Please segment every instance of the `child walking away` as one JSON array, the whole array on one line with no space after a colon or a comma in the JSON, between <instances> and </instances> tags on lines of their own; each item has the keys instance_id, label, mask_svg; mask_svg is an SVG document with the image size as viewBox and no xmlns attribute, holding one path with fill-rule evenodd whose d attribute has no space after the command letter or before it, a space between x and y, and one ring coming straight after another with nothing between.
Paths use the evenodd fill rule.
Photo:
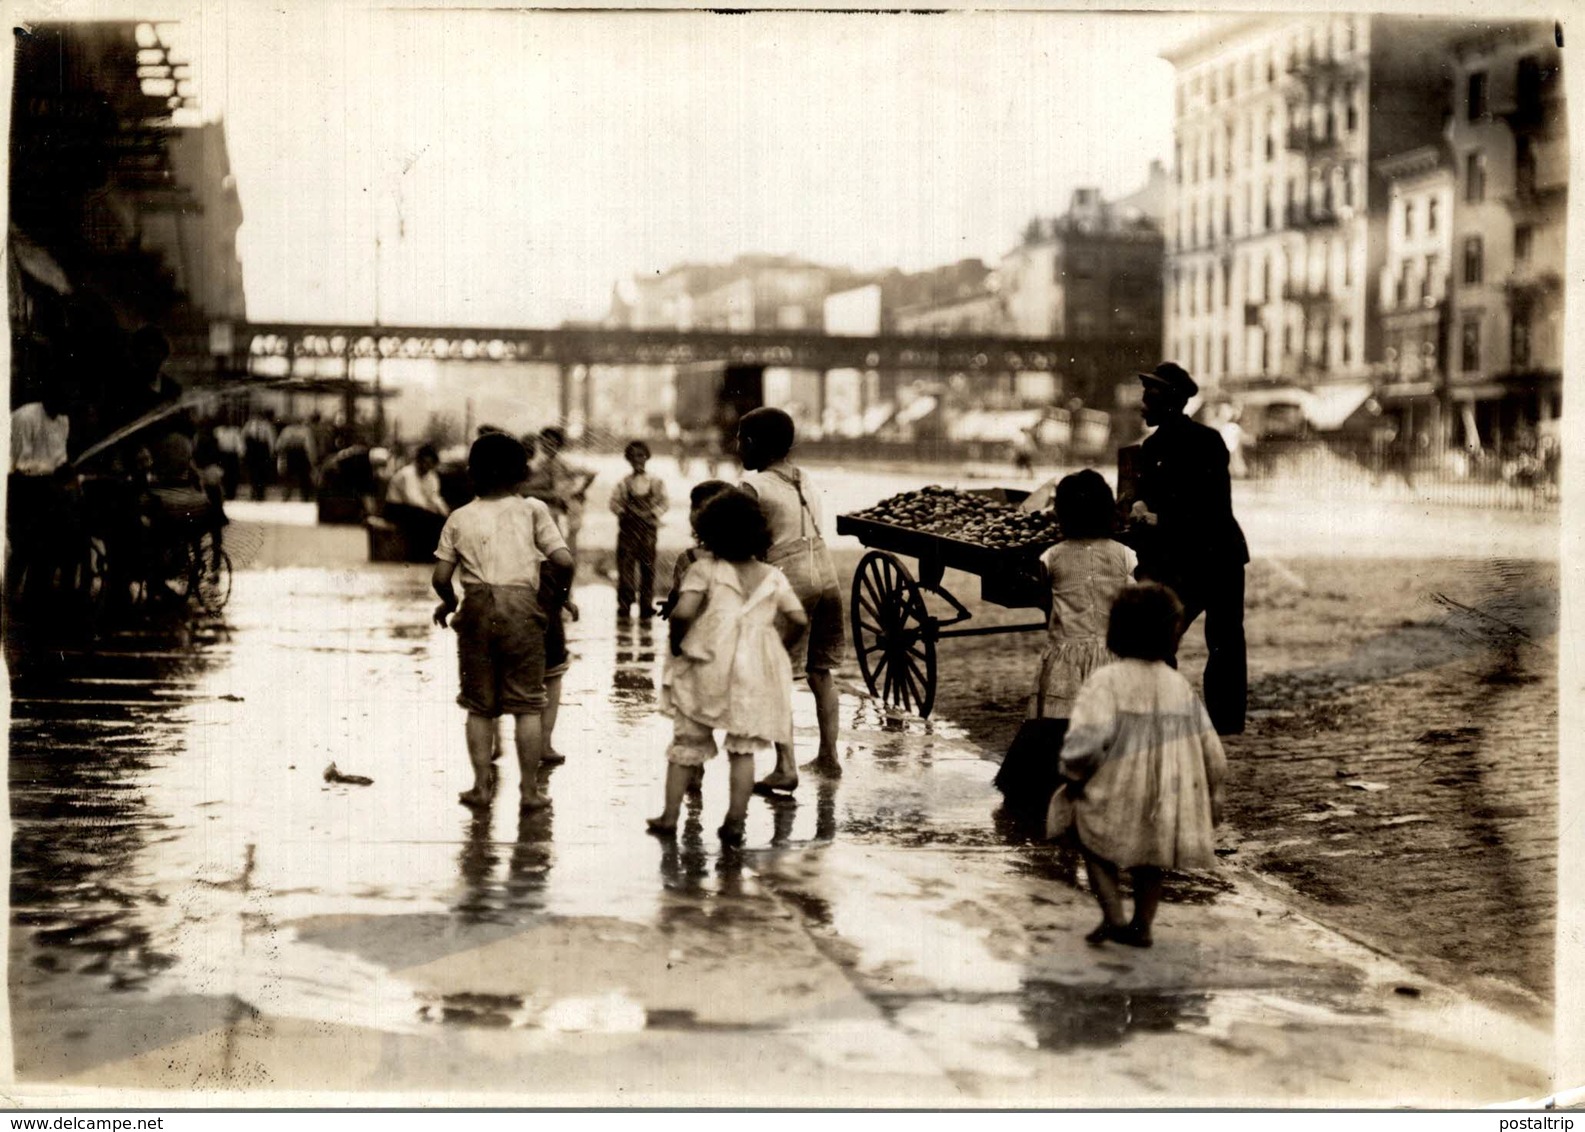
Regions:
<instances>
[{"instance_id":1,"label":"child walking away","mask_svg":"<svg viewBox=\"0 0 1585 1132\"><path fill-rule=\"evenodd\" d=\"M1096 945L1108 940L1136 947L1149 947L1165 869L1209 868L1215 863L1212 828L1221 821L1225 753L1204 705L1187 682L1169 663L1177 647L1183 608L1171 591L1154 583L1123 589L1112 609L1106 644L1121 660L1098 669L1084 684L1075 702L1060 762L1072 803L1073 827L1084 855L1089 881L1103 912L1103 922L1085 937ZM1132 873L1135 907L1131 920L1125 916L1118 874L1126 868Z\"/></svg>"},{"instance_id":2,"label":"child walking away","mask_svg":"<svg viewBox=\"0 0 1585 1132\"><path fill-rule=\"evenodd\" d=\"M646 467L651 455L649 446L640 439L626 445L624 456L633 472L621 480L611 494L609 505L618 518L618 537L616 549L617 589L617 614L619 619L627 619L636 598L641 619L652 616L654 611L654 575L658 526L669 504L665 485L660 479L647 473Z\"/></svg>"},{"instance_id":3,"label":"child walking away","mask_svg":"<svg viewBox=\"0 0 1585 1132\"><path fill-rule=\"evenodd\" d=\"M692 564L669 622L672 651L662 683L661 705L674 719L674 737L668 749L664 811L647 823L651 831L664 837L675 833L681 802L699 767L716 754L713 730L724 730L730 765L730 802L719 836L726 846L742 845L747 804L754 787L754 757L792 739L791 664L786 648L801 636L807 623L800 601L782 572L760 560L772 544L769 527L757 503L744 493L730 488L708 501L696 521L699 537L710 556Z\"/></svg>"},{"instance_id":4,"label":"child walking away","mask_svg":"<svg viewBox=\"0 0 1585 1132\"><path fill-rule=\"evenodd\" d=\"M542 573L554 572L563 585L571 577L572 559L547 507L538 500L521 498L515 491L527 474L527 456L520 442L505 433L480 435L470 450L468 466L477 499L449 515L440 535L432 584L441 601L433 617L442 628L458 606L452 576L460 572L465 597L455 619L461 689L457 703L467 710L466 743L475 778L472 788L458 796L463 804L480 808L490 803L494 779L492 766L496 737L496 720L503 714L514 715L516 745L521 772L521 809L534 810L549 804L537 782L543 739L541 714L545 706L545 630L548 617L560 617L560 609L545 609L539 598Z\"/></svg>"},{"instance_id":5,"label":"child walking away","mask_svg":"<svg viewBox=\"0 0 1585 1132\"><path fill-rule=\"evenodd\" d=\"M669 619L681 596L681 586L689 568L697 561L708 554L699 542L698 519L703 507L718 494L731 489L731 485L723 481L711 479L697 484L690 490L690 529L695 541L694 545L679 553L673 565L673 576L671 588L665 600L657 611L658 616Z\"/></svg>"},{"instance_id":6,"label":"child walking away","mask_svg":"<svg viewBox=\"0 0 1585 1132\"><path fill-rule=\"evenodd\" d=\"M762 407L745 414L739 423L738 443L745 474L743 486L763 508L774 540L765 560L783 571L799 597L810 626L807 639L800 641L793 653L794 673L806 676L815 701L819 738L818 755L808 768L832 778L842 774L837 757L839 699L833 675L846 653L841 596L835 568L822 536L820 495L801 470L788 461L795 438L794 421L780 409ZM791 741L778 745L778 766L759 786L764 791L795 790L800 776Z\"/></svg>"},{"instance_id":7,"label":"child walking away","mask_svg":"<svg viewBox=\"0 0 1585 1132\"><path fill-rule=\"evenodd\" d=\"M1088 469L1064 477L1057 485L1054 502L1062 539L1039 559L1051 587L1047 635L1029 708L1029 719L1053 721L1020 733L1038 736L1039 744L1014 743L994 782L1007 801L1009 811L1042 814L1060 780L1058 758L1074 700L1086 678L1098 668L1116 659L1106 647L1107 622L1114 600L1131 579L1137 563L1134 551L1113 539L1116 506L1111 489L1099 473Z\"/></svg>"}]
</instances>

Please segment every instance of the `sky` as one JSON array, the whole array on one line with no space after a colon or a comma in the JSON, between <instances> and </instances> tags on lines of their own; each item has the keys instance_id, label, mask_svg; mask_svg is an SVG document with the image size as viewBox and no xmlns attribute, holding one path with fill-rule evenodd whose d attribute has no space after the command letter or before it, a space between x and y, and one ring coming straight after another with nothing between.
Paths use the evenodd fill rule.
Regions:
<instances>
[{"instance_id":1,"label":"sky","mask_svg":"<svg viewBox=\"0 0 1585 1132\"><path fill-rule=\"evenodd\" d=\"M616 280L692 261L726 261L743 252L786 254L857 269L922 268L974 255L992 262L1014 244L1030 216L1060 214L1073 188L1091 184L1114 196L1143 184L1150 160L1171 155L1172 68L1158 54L1214 17L994 11L924 15L371 9L354 3L194 0L167 6L181 21L167 36L194 64L201 115L224 118L245 218L239 239L251 319L534 327L604 315Z\"/></svg>"}]
</instances>

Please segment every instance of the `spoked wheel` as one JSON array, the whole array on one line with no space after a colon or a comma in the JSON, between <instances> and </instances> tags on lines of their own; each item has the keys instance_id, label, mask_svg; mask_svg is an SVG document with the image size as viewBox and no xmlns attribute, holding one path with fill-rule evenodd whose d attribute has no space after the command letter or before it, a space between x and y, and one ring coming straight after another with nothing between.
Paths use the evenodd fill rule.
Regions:
<instances>
[{"instance_id":1,"label":"spoked wheel","mask_svg":"<svg viewBox=\"0 0 1585 1132\"><path fill-rule=\"evenodd\" d=\"M232 580L232 564L228 554L214 546L213 535L206 535L199 546L194 564L196 575L192 593L202 611L210 615L218 615L225 607L231 594Z\"/></svg>"},{"instance_id":2,"label":"spoked wheel","mask_svg":"<svg viewBox=\"0 0 1585 1132\"><path fill-rule=\"evenodd\" d=\"M921 589L898 558L886 551L870 551L860 562L854 578L850 611L852 631L859 665L870 692L886 704L927 717L932 709L936 683L935 620L926 610Z\"/></svg>"}]
</instances>

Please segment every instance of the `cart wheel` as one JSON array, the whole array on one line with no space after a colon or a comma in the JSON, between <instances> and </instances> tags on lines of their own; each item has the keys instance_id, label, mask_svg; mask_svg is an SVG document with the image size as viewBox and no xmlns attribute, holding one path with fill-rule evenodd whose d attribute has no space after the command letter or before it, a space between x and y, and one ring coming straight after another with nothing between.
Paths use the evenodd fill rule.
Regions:
<instances>
[{"instance_id":1,"label":"cart wheel","mask_svg":"<svg viewBox=\"0 0 1585 1132\"><path fill-rule=\"evenodd\" d=\"M870 692L885 703L927 717L932 709L936 682L935 619L927 612L919 585L896 556L884 551L870 551L860 562L854 578L850 611L852 631L859 665Z\"/></svg>"}]
</instances>

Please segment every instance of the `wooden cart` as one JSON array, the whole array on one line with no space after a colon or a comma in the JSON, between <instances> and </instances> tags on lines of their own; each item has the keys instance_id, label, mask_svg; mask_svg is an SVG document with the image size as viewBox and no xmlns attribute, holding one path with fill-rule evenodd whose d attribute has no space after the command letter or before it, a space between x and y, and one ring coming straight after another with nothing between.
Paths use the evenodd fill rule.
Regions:
<instances>
[{"instance_id":1,"label":"wooden cart","mask_svg":"<svg viewBox=\"0 0 1585 1132\"><path fill-rule=\"evenodd\" d=\"M1044 630L1045 622L975 628L952 628L971 618L971 612L941 583L946 568L980 576L982 600L1008 608L1045 608L1048 598L1038 556L1051 544L997 549L852 515L839 515L836 524L837 533L857 538L870 551L859 561L851 592L850 621L857 659L869 691L885 703L927 718L933 706L937 679L936 644L940 639ZM973 493L1015 505L1027 498L1028 492L1006 489L984 489ZM948 603L955 613L944 620L927 609L923 595L928 592ZM914 557L918 569L912 574L900 556Z\"/></svg>"}]
</instances>

